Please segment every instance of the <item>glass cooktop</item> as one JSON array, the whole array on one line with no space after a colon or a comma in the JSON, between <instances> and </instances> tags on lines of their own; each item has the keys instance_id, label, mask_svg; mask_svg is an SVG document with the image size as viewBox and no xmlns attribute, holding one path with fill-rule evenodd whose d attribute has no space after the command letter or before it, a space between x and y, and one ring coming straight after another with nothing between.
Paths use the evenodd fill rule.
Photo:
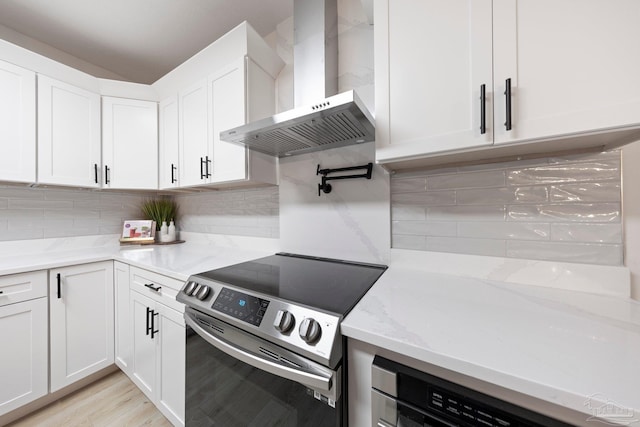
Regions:
<instances>
[{"instance_id":1,"label":"glass cooktop","mask_svg":"<svg viewBox=\"0 0 640 427\"><path fill-rule=\"evenodd\" d=\"M301 304L340 315L346 315L377 280L388 267L382 265L364 264L338 260L282 253L198 274L200 276L247 290L258 292L287 301Z\"/></svg>"}]
</instances>

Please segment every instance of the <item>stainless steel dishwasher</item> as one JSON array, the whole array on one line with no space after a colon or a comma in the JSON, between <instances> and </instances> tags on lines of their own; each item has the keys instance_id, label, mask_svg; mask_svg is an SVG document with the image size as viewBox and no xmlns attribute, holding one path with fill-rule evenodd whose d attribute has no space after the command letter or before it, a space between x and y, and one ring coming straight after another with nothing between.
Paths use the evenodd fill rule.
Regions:
<instances>
[{"instance_id":1,"label":"stainless steel dishwasher","mask_svg":"<svg viewBox=\"0 0 640 427\"><path fill-rule=\"evenodd\" d=\"M494 427L564 427L568 424L490 396L378 356L376 356L372 366L372 427L452 427L456 426L467 427L485 426Z\"/></svg>"}]
</instances>

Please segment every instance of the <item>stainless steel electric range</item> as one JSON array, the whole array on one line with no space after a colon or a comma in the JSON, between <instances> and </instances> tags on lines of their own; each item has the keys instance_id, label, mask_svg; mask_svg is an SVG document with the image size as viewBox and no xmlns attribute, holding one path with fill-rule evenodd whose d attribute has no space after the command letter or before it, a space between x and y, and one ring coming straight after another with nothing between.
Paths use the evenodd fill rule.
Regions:
<instances>
[{"instance_id":1,"label":"stainless steel electric range","mask_svg":"<svg viewBox=\"0 0 640 427\"><path fill-rule=\"evenodd\" d=\"M380 265L366 264L283 253L274 255L194 275L189 278L177 298L186 305L185 318L187 326L186 377L186 409L185 422L187 426L204 426L239 427L256 426L326 427L347 425L346 383L346 339L340 334L340 322L388 267Z\"/></svg>"}]
</instances>

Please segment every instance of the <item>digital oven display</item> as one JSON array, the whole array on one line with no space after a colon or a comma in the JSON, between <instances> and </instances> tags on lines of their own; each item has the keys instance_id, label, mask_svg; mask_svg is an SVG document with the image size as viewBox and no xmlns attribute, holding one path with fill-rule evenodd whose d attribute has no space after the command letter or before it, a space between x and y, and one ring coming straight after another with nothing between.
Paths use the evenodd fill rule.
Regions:
<instances>
[{"instance_id":1,"label":"digital oven display","mask_svg":"<svg viewBox=\"0 0 640 427\"><path fill-rule=\"evenodd\" d=\"M259 327L270 301L251 296L228 288L223 288L214 302L212 308L235 318Z\"/></svg>"}]
</instances>

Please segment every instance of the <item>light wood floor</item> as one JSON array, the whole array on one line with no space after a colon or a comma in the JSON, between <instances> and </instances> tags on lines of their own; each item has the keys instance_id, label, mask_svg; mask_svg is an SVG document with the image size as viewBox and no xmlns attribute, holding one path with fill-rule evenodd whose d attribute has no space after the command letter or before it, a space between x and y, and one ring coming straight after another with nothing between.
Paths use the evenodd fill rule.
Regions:
<instances>
[{"instance_id":1,"label":"light wood floor","mask_svg":"<svg viewBox=\"0 0 640 427\"><path fill-rule=\"evenodd\" d=\"M29 427L33 426L54 427L62 426L66 427L83 426L101 427L144 426L172 426L169 422L146 397L129 379L123 372L117 371L84 388L77 391L7 426L8 427Z\"/></svg>"}]
</instances>

